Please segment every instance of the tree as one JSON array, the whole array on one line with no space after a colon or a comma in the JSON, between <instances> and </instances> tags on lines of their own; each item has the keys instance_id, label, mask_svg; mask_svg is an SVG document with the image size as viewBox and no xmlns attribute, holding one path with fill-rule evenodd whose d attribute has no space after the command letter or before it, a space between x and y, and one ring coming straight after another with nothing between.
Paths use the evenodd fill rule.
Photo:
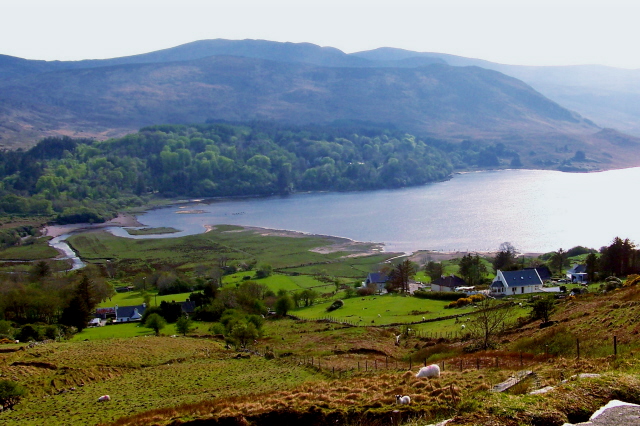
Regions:
<instances>
[{"instance_id":1,"label":"tree","mask_svg":"<svg viewBox=\"0 0 640 426\"><path fill-rule=\"evenodd\" d=\"M486 298L476 303L479 309L471 318L467 323L470 334L477 340L480 347L484 350L491 348L493 339L501 333L506 328L506 322L510 317L511 312L513 305L508 303L506 304L500 304L497 300Z\"/></svg>"},{"instance_id":2,"label":"tree","mask_svg":"<svg viewBox=\"0 0 640 426\"><path fill-rule=\"evenodd\" d=\"M561 274L568 261L567 253L561 248L557 251L553 253L550 260L551 264L551 268L559 274Z\"/></svg>"},{"instance_id":3,"label":"tree","mask_svg":"<svg viewBox=\"0 0 640 426\"><path fill-rule=\"evenodd\" d=\"M149 315L144 324L145 328L150 328L154 330L156 336L159 336L160 331L167 325L166 321L163 317L156 313L152 313L154 314Z\"/></svg>"},{"instance_id":4,"label":"tree","mask_svg":"<svg viewBox=\"0 0 640 426\"><path fill-rule=\"evenodd\" d=\"M8 380L0 380L0 406L4 409L2 410L10 409L20 401L22 397L26 394L26 389L22 386L14 381Z\"/></svg>"},{"instance_id":5,"label":"tree","mask_svg":"<svg viewBox=\"0 0 640 426\"><path fill-rule=\"evenodd\" d=\"M432 282L436 280L441 277L444 273L444 269L442 263L438 262L430 261L425 265L425 272L430 278Z\"/></svg>"},{"instance_id":6,"label":"tree","mask_svg":"<svg viewBox=\"0 0 640 426\"><path fill-rule=\"evenodd\" d=\"M260 279L261 278L265 278L271 275L272 271L272 267L270 264L262 263L258 268L256 272L256 278Z\"/></svg>"},{"instance_id":7,"label":"tree","mask_svg":"<svg viewBox=\"0 0 640 426\"><path fill-rule=\"evenodd\" d=\"M403 293L409 292L409 282L410 278L414 276L417 272L417 268L416 264L407 259L395 266L395 268L390 272L389 277L388 285L391 289L398 290Z\"/></svg>"},{"instance_id":8,"label":"tree","mask_svg":"<svg viewBox=\"0 0 640 426\"><path fill-rule=\"evenodd\" d=\"M598 259L596 253L589 253L585 260L585 264L586 268L587 278L589 282L595 282L595 275L597 270L598 264Z\"/></svg>"},{"instance_id":9,"label":"tree","mask_svg":"<svg viewBox=\"0 0 640 426\"><path fill-rule=\"evenodd\" d=\"M191 331L192 331L193 327L193 322L189 317L185 316L181 316L176 322L176 329L178 332L183 334L184 336Z\"/></svg>"},{"instance_id":10,"label":"tree","mask_svg":"<svg viewBox=\"0 0 640 426\"><path fill-rule=\"evenodd\" d=\"M460 260L459 267L459 273L469 285L475 286L481 284L484 276L487 272L487 269L479 255L472 256L471 254L467 254Z\"/></svg>"},{"instance_id":11,"label":"tree","mask_svg":"<svg viewBox=\"0 0 640 426\"><path fill-rule=\"evenodd\" d=\"M253 322L245 321L239 321L233 325L229 334L227 337L229 341L237 347L246 348L249 343L252 342L258 338L260 333Z\"/></svg>"},{"instance_id":12,"label":"tree","mask_svg":"<svg viewBox=\"0 0 640 426\"><path fill-rule=\"evenodd\" d=\"M92 294L91 283L87 275L83 274L80 282L76 288L74 294L66 308L63 311L60 320L62 324L75 327L81 332L86 327L92 316L92 312L93 312L97 303Z\"/></svg>"},{"instance_id":13,"label":"tree","mask_svg":"<svg viewBox=\"0 0 640 426\"><path fill-rule=\"evenodd\" d=\"M532 308L531 317L534 319L542 319L544 323L549 322L550 316L555 306L555 301L552 296L538 299L533 303Z\"/></svg>"},{"instance_id":14,"label":"tree","mask_svg":"<svg viewBox=\"0 0 640 426\"><path fill-rule=\"evenodd\" d=\"M294 302L288 294L283 295L279 296L275 303L275 310L278 315L285 316L290 310L294 308Z\"/></svg>"},{"instance_id":15,"label":"tree","mask_svg":"<svg viewBox=\"0 0 640 426\"><path fill-rule=\"evenodd\" d=\"M495 270L507 270L514 265L517 252L515 248L511 243L507 242L503 242L500 246L497 254L493 261L493 266Z\"/></svg>"}]
</instances>

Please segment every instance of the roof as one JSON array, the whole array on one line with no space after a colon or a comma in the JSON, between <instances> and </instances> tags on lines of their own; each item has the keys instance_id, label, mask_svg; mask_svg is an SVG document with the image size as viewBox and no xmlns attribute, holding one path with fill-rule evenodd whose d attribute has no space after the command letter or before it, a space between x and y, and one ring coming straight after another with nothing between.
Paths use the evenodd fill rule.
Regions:
<instances>
[{"instance_id":1,"label":"roof","mask_svg":"<svg viewBox=\"0 0 640 426\"><path fill-rule=\"evenodd\" d=\"M461 278L454 275L447 276L442 276L431 283L443 287L448 287L452 288L459 287L463 287L468 284Z\"/></svg>"},{"instance_id":2,"label":"roof","mask_svg":"<svg viewBox=\"0 0 640 426\"><path fill-rule=\"evenodd\" d=\"M196 307L195 302L187 300L181 303L182 311L185 313L192 313L194 312Z\"/></svg>"},{"instance_id":3,"label":"roof","mask_svg":"<svg viewBox=\"0 0 640 426\"><path fill-rule=\"evenodd\" d=\"M146 309L146 305L142 305L130 306L125 306L117 307L116 310L117 314L116 314L118 318L129 318L133 317L136 310L141 317Z\"/></svg>"},{"instance_id":4,"label":"roof","mask_svg":"<svg viewBox=\"0 0 640 426\"><path fill-rule=\"evenodd\" d=\"M506 282L502 283L508 287L515 286L521 286L542 285L542 281L540 277L535 269L524 269L526 270L510 271L498 271L498 274L496 278L502 276ZM495 280L491 286L494 287L500 287L500 280Z\"/></svg>"},{"instance_id":5,"label":"roof","mask_svg":"<svg viewBox=\"0 0 640 426\"><path fill-rule=\"evenodd\" d=\"M552 276L551 272L547 266L537 266L539 267L531 268L524 268L525 270L534 269L537 271L539 276L542 281L546 281L551 280Z\"/></svg>"},{"instance_id":6,"label":"roof","mask_svg":"<svg viewBox=\"0 0 640 426\"><path fill-rule=\"evenodd\" d=\"M567 273L572 274L582 273L586 273L586 265L581 264L577 264L567 271Z\"/></svg>"},{"instance_id":7,"label":"roof","mask_svg":"<svg viewBox=\"0 0 640 426\"><path fill-rule=\"evenodd\" d=\"M388 276L382 273L378 272L372 272L374 273L369 273L367 277L367 281L370 283L386 283L388 280Z\"/></svg>"}]
</instances>

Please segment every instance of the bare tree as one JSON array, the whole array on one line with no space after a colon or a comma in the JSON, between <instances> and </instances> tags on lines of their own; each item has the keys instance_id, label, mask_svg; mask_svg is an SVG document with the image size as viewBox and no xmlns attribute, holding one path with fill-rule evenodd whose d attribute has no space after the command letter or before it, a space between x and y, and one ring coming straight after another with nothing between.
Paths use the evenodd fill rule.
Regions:
<instances>
[{"instance_id":1,"label":"bare tree","mask_svg":"<svg viewBox=\"0 0 640 426\"><path fill-rule=\"evenodd\" d=\"M513 304L509 302L501 303L494 299L485 298L478 303L478 312L473 315L467 325L470 333L478 342L480 347L485 350L491 347L494 339L503 332L511 315Z\"/></svg>"}]
</instances>

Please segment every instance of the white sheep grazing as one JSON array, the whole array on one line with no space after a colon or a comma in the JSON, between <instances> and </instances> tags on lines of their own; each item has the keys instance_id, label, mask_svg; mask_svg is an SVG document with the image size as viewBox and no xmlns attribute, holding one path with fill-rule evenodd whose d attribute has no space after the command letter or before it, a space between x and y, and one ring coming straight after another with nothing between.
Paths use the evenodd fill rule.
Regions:
<instances>
[{"instance_id":1,"label":"white sheep grazing","mask_svg":"<svg viewBox=\"0 0 640 426\"><path fill-rule=\"evenodd\" d=\"M437 364L433 364L425 367L422 367L416 375L416 378L426 377L429 378L436 378L440 377L440 369L438 365Z\"/></svg>"},{"instance_id":2,"label":"white sheep grazing","mask_svg":"<svg viewBox=\"0 0 640 426\"><path fill-rule=\"evenodd\" d=\"M411 402L411 400L409 396L395 395L396 399L396 403L400 405L409 405Z\"/></svg>"},{"instance_id":3,"label":"white sheep grazing","mask_svg":"<svg viewBox=\"0 0 640 426\"><path fill-rule=\"evenodd\" d=\"M381 316L381 314L378 314L379 319Z\"/></svg>"},{"instance_id":4,"label":"white sheep grazing","mask_svg":"<svg viewBox=\"0 0 640 426\"><path fill-rule=\"evenodd\" d=\"M425 321L426 321L426 319L423 315L422 320Z\"/></svg>"},{"instance_id":5,"label":"white sheep grazing","mask_svg":"<svg viewBox=\"0 0 640 426\"><path fill-rule=\"evenodd\" d=\"M98 402L106 402L111 400L110 396L108 395L103 395L98 398Z\"/></svg>"},{"instance_id":6,"label":"white sheep grazing","mask_svg":"<svg viewBox=\"0 0 640 426\"><path fill-rule=\"evenodd\" d=\"M522 307L523 306L522 303L518 303L519 307Z\"/></svg>"},{"instance_id":7,"label":"white sheep grazing","mask_svg":"<svg viewBox=\"0 0 640 426\"><path fill-rule=\"evenodd\" d=\"M462 324L461 327L462 331L463 330L466 328L465 324Z\"/></svg>"},{"instance_id":8,"label":"white sheep grazing","mask_svg":"<svg viewBox=\"0 0 640 426\"><path fill-rule=\"evenodd\" d=\"M399 345L399 342L401 335L395 335L396 345Z\"/></svg>"}]
</instances>

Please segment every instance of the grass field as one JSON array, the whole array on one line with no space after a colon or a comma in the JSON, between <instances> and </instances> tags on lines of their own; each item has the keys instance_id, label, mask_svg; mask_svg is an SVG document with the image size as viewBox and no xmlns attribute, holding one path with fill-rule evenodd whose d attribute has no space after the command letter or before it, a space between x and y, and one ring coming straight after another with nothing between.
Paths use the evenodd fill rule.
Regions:
<instances>
[{"instance_id":1,"label":"grass field","mask_svg":"<svg viewBox=\"0 0 640 426\"><path fill-rule=\"evenodd\" d=\"M305 369L268 361L262 358L234 359L234 352L222 350L220 343L202 339L158 337L140 337L85 342L55 343L32 349L25 353L15 353L4 359L0 372L20 375L30 390L30 395L20 405L20 409L2 414L2 425L33 425L45 423L49 425L94 424L114 421L118 418L148 410L221 398L231 398L244 395L284 390L321 377ZM28 362L32 358L51 367L11 367L6 364L17 361ZM96 404L97 397L109 394L113 400L107 404ZM46 394L46 390L53 390L53 394Z\"/></svg>"},{"instance_id":2,"label":"grass field","mask_svg":"<svg viewBox=\"0 0 640 426\"><path fill-rule=\"evenodd\" d=\"M139 292L135 291L128 292L116 293L110 300L108 299L100 303L97 307L114 307L115 305L122 306L130 306L141 305L143 302L143 298ZM166 295L158 296L154 293L150 292L151 296L151 306L159 305L163 301L172 302L170 301L181 302L186 301L191 293L185 293Z\"/></svg>"},{"instance_id":3,"label":"grass field","mask_svg":"<svg viewBox=\"0 0 640 426\"><path fill-rule=\"evenodd\" d=\"M364 243L351 245L338 251L326 250L321 254L318 249L332 247L336 244L336 238L316 236L305 236L301 234L281 235L272 235L265 231L232 226L219 226L207 233L175 238L153 239L132 239L117 237L102 231L78 234L69 238L68 242L80 255L88 263L103 263L109 260L114 261L119 269L133 271L148 271L152 268L157 268L170 266L188 269L200 264L213 264L223 255L230 261L253 261L270 264L275 270L285 268L294 272L297 267L309 274L315 273L319 269L324 269L331 275L361 278L371 271L377 269L378 264L393 256L393 253L372 256L346 257L355 253L364 253L371 248L372 244Z\"/></svg>"},{"instance_id":4,"label":"grass field","mask_svg":"<svg viewBox=\"0 0 640 426\"><path fill-rule=\"evenodd\" d=\"M293 314L303 318L316 318L331 317L356 323L360 325L380 325L420 321L423 317L429 319L470 312L474 309L470 307L452 310L444 308L451 302L416 298L390 294L376 296L356 297L343 300L345 306L327 314L326 309L332 302L326 302L306 308L302 308L292 311Z\"/></svg>"}]
</instances>

